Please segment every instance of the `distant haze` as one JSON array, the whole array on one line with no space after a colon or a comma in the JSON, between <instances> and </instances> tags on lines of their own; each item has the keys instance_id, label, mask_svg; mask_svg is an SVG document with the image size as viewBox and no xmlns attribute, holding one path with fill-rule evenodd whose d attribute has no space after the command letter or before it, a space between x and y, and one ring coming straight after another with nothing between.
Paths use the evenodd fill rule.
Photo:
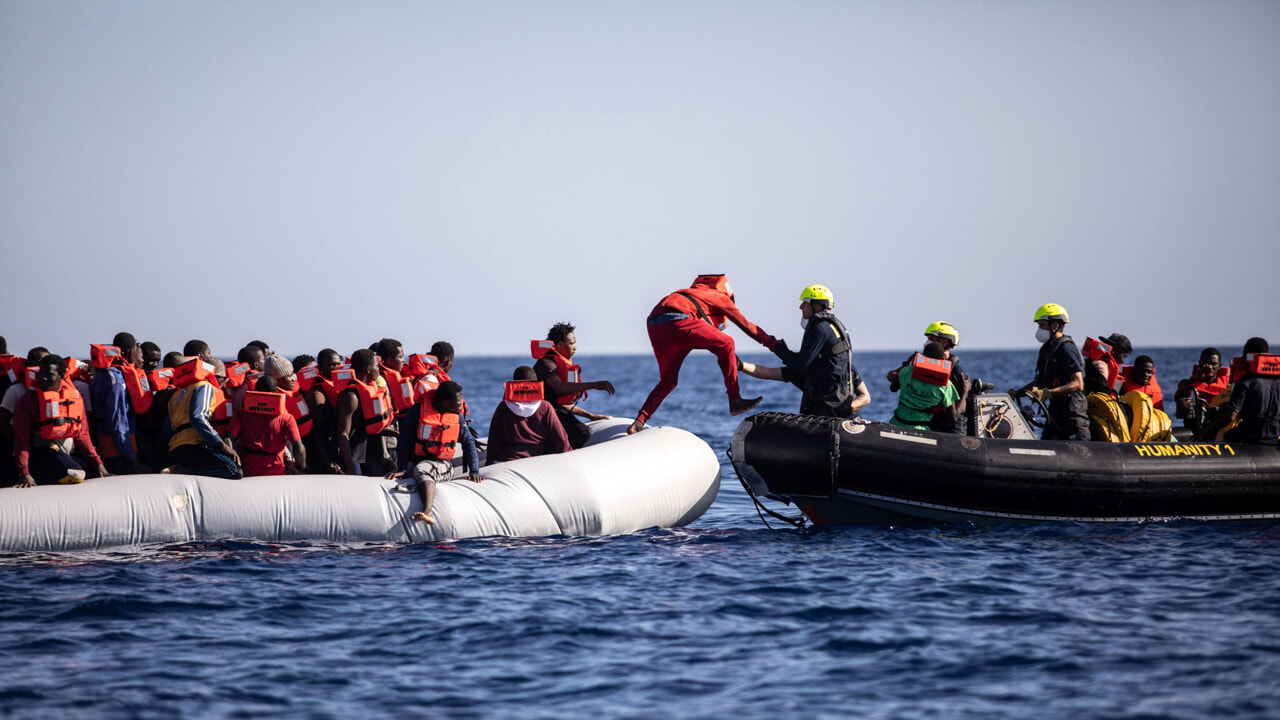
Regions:
<instances>
[{"instance_id":1,"label":"distant haze","mask_svg":"<svg viewBox=\"0 0 1280 720\"><path fill-rule=\"evenodd\" d=\"M414 352L449 338L463 355L521 354L557 320L576 323L581 353L647 352L644 318L657 300L704 272L726 272L746 315L775 335L799 341L798 294L811 282L829 286L858 349L915 347L926 324L943 318L959 326L963 348L1032 347L1034 308L1047 301L1066 305L1075 337L1125 332L1136 347L1215 344L1233 352L1252 334L1280 342L1275 283L1280 264L1280 2L979 2L103 2L10 0L0 5L0 232L3 243L0 330L16 353L36 344L79 355L123 329L172 349L197 336L225 356L255 337L290 355L330 346L347 353L390 335Z\"/></svg>"}]
</instances>

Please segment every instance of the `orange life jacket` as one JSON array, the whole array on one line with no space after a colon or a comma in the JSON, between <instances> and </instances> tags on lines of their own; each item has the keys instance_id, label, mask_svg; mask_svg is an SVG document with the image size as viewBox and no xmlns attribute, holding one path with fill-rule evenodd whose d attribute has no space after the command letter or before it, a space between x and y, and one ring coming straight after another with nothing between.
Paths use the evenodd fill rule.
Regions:
<instances>
[{"instance_id":1,"label":"orange life jacket","mask_svg":"<svg viewBox=\"0 0 1280 720\"><path fill-rule=\"evenodd\" d=\"M1230 384L1230 376L1231 370L1227 367L1219 367L1218 374L1212 383L1198 382L1193 382L1192 387L1206 403L1211 401L1224 389ZM1199 366L1192 368L1192 377L1194 377Z\"/></svg>"},{"instance_id":2,"label":"orange life jacket","mask_svg":"<svg viewBox=\"0 0 1280 720\"><path fill-rule=\"evenodd\" d=\"M117 358L115 365L121 372L130 401L132 407L135 413L139 415L147 413L151 408L154 397L150 381L146 373L121 359Z\"/></svg>"},{"instance_id":3,"label":"orange life jacket","mask_svg":"<svg viewBox=\"0 0 1280 720\"><path fill-rule=\"evenodd\" d=\"M355 374L353 369L348 366L340 366L334 368L331 372L328 384L321 386L331 404L336 403L337 396L343 392L355 380Z\"/></svg>"},{"instance_id":4,"label":"orange life jacket","mask_svg":"<svg viewBox=\"0 0 1280 720\"><path fill-rule=\"evenodd\" d=\"M1250 353L1244 357L1244 366L1252 373L1259 376L1272 377L1280 376L1280 355L1274 354Z\"/></svg>"},{"instance_id":5,"label":"orange life jacket","mask_svg":"<svg viewBox=\"0 0 1280 720\"><path fill-rule=\"evenodd\" d=\"M85 363L73 357L68 357L64 359L65 367L64 377L73 381L78 380L88 382L91 376L88 368Z\"/></svg>"},{"instance_id":6,"label":"orange life jacket","mask_svg":"<svg viewBox=\"0 0 1280 720\"><path fill-rule=\"evenodd\" d=\"M364 420L364 428L366 435L373 436L378 434L392 423L394 417L386 389L375 384L365 384L352 376L347 389L353 389L359 398L361 413Z\"/></svg>"},{"instance_id":7,"label":"orange life jacket","mask_svg":"<svg viewBox=\"0 0 1280 720\"><path fill-rule=\"evenodd\" d=\"M0 355L0 373L7 377L10 384L16 384L25 378L25 358L13 355L5 354L7 355Z\"/></svg>"},{"instance_id":8,"label":"orange life jacket","mask_svg":"<svg viewBox=\"0 0 1280 720\"><path fill-rule=\"evenodd\" d=\"M557 377L563 382L581 383L581 370L580 366L563 357L553 348L539 359L544 359L549 356L554 360L555 364ZM578 392L555 397L556 404L565 405L574 404L579 398L586 397L584 392Z\"/></svg>"},{"instance_id":9,"label":"orange life jacket","mask_svg":"<svg viewBox=\"0 0 1280 720\"><path fill-rule=\"evenodd\" d=\"M230 389L238 388L250 379L251 372L248 363L240 362L236 362L226 366L227 376L227 387Z\"/></svg>"},{"instance_id":10,"label":"orange life jacket","mask_svg":"<svg viewBox=\"0 0 1280 720\"><path fill-rule=\"evenodd\" d=\"M433 406L434 390L424 395L420 402L420 417L416 436L417 440L414 450L416 456L446 460L451 460L454 456L461 430L461 415L454 413L442 413Z\"/></svg>"},{"instance_id":11,"label":"orange life jacket","mask_svg":"<svg viewBox=\"0 0 1280 720\"><path fill-rule=\"evenodd\" d=\"M286 409L295 419L300 436L306 437L311 430L313 421L309 405L306 400L305 394L300 388L291 393L284 391L286 396Z\"/></svg>"},{"instance_id":12,"label":"orange life jacket","mask_svg":"<svg viewBox=\"0 0 1280 720\"><path fill-rule=\"evenodd\" d=\"M121 358L121 351L119 347L111 345L90 344L90 360L92 365L98 369L105 369L114 364L117 358Z\"/></svg>"},{"instance_id":13,"label":"orange life jacket","mask_svg":"<svg viewBox=\"0 0 1280 720\"><path fill-rule=\"evenodd\" d=\"M537 381L509 381L505 383L503 400L509 402L532 402L541 401L544 397L544 383Z\"/></svg>"},{"instance_id":14,"label":"orange life jacket","mask_svg":"<svg viewBox=\"0 0 1280 720\"><path fill-rule=\"evenodd\" d=\"M430 354L415 354L406 357L402 370L402 374L415 379L430 372L432 368L438 368L438 358Z\"/></svg>"},{"instance_id":15,"label":"orange life jacket","mask_svg":"<svg viewBox=\"0 0 1280 720\"><path fill-rule=\"evenodd\" d=\"M1113 356L1113 347L1107 343L1092 337L1087 337L1082 350L1082 354L1085 359L1104 361L1108 367L1106 382L1108 388L1113 390L1120 373L1120 366Z\"/></svg>"},{"instance_id":16,"label":"orange life jacket","mask_svg":"<svg viewBox=\"0 0 1280 720\"><path fill-rule=\"evenodd\" d=\"M412 407L415 399L414 384L412 379L398 371L382 366L381 373L385 378L392 405L398 415Z\"/></svg>"},{"instance_id":17,"label":"orange life jacket","mask_svg":"<svg viewBox=\"0 0 1280 720\"><path fill-rule=\"evenodd\" d=\"M261 415L274 416L283 415L286 411L286 395L279 392L263 392L251 390L245 392L242 408L243 412Z\"/></svg>"},{"instance_id":18,"label":"orange life jacket","mask_svg":"<svg viewBox=\"0 0 1280 720\"><path fill-rule=\"evenodd\" d=\"M148 381L154 392L159 392L170 388L173 384L174 372L174 368L158 368L148 374Z\"/></svg>"},{"instance_id":19,"label":"orange life jacket","mask_svg":"<svg viewBox=\"0 0 1280 720\"><path fill-rule=\"evenodd\" d=\"M56 391L38 391L38 420L36 424L41 440L61 440L78 436L82 430L85 416L84 404L81 395L71 382L64 379Z\"/></svg>"},{"instance_id":20,"label":"orange life jacket","mask_svg":"<svg viewBox=\"0 0 1280 720\"><path fill-rule=\"evenodd\" d=\"M1151 398L1153 407L1157 409L1163 409L1163 394L1154 372L1150 381L1144 385L1140 385L1132 379L1133 366L1128 365L1121 367L1121 376L1123 380L1120 392L1121 396L1131 391L1137 390Z\"/></svg>"},{"instance_id":21,"label":"orange life jacket","mask_svg":"<svg viewBox=\"0 0 1280 720\"><path fill-rule=\"evenodd\" d=\"M912 367L911 378L936 386L944 386L950 381L951 365L951 360L931 358L918 351L914 356L911 363Z\"/></svg>"},{"instance_id":22,"label":"orange life jacket","mask_svg":"<svg viewBox=\"0 0 1280 720\"><path fill-rule=\"evenodd\" d=\"M303 368L296 373L298 385L299 389L304 392L309 391L321 376L318 366L313 364Z\"/></svg>"},{"instance_id":23,"label":"orange life jacket","mask_svg":"<svg viewBox=\"0 0 1280 720\"><path fill-rule=\"evenodd\" d=\"M39 370L39 365L34 366L25 367L25 376L24 380L26 387L34 389L37 387L37 377Z\"/></svg>"},{"instance_id":24,"label":"orange life jacket","mask_svg":"<svg viewBox=\"0 0 1280 720\"><path fill-rule=\"evenodd\" d=\"M213 408L210 419L210 423L215 432L224 437L229 436L229 428L231 419L233 415L233 408L232 404L215 380L210 380L210 384L213 392Z\"/></svg>"}]
</instances>

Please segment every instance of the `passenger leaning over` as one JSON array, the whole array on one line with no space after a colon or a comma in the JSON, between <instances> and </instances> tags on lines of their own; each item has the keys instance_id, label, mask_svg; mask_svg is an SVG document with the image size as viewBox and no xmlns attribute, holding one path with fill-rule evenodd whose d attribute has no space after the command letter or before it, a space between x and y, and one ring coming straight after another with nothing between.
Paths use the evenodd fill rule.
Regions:
<instances>
[{"instance_id":1,"label":"passenger leaning over","mask_svg":"<svg viewBox=\"0 0 1280 720\"><path fill-rule=\"evenodd\" d=\"M1058 304L1051 303L1041 306L1033 316L1037 325L1036 340L1042 344L1037 359L1035 380L1021 388L1009 392L1015 396L1026 394L1040 402L1047 403L1048 422L1042 433L1042 440L1089 440L1090 436L1087 401L1083 392L1083 357L1071 338L1063 333L1069 318L1066 309Z\"/></svg>"},{"instance_id":2,"label":"passenger leaning over","mask_svg":"<svg viewBox=\"0 0 1280 720\"><path fill-rule=\"evenodd\" d=\"M463 452L462 462L468 473L466 479L478 483L484 480L479 474L478 457L473 436L465 429L464 404L461 385L452 381L445 381L436 389L426 393L406 416L401 433L398 456L398 470L387 474L388 479L412 478L413 483L399 488L411 492L415 484L423 503L423 510L412 515L411 520L435 524L433 506L437 483L453 480L453 459L457 447L461 445Z\"/></svg>"},{"instance_id":3,"label":"passenger leaning over","mask_svg":"<svg viewBox=\"0 0 1280 720\"><path fill-rule=\"evenodd\" d=\"M1122 386L1119 392L1121 396L1133 391L1141 392L1151 398L1153 407L1159 410L1163 410L1163 394L1155 375L1156 367L1153 359L1146 355L1139 355L1132 366L1126 366L1121 369Z\"/></svg>"},{"instance_id":4,"label":"passenger leaning over","mask_svg":"<svg viewBox=\"0 0 1280 720\"><path fill-rule=\"evenodd\" d=\"M215 384L214 366L195 355L176 367L173 383L177 390L169 400L165 432L168 436L169 460L172 464L161 472L183 472L189 474L235 479L241 478L239 458L230 441L221 437L214 429L215 416L226 403L224 394Z\"/></svg>"},{"instance_id":5,"label":"passenger leaning over","mask_svg":"<svg viewBox=\"0 0 1280 720\"><path fill-rule=\"evenodd\" d=\"M138 456L138 417L150 411L154 399L149 384L142 370L143 352L132 333L120 332L115 335L111 344L119 351L117 356L97 350L93 359L98 369L90 383L90 398L97 430L97 446L109 470L115 475L151 473L152 469Z\"/></svg>"},{"instance_id":6,"label":"passenger leaning over","mask_svg":"<svg viewBox=\"0 0 1280 720\"><path fill-rule=\"evenodd\" d=\"M777 340L747 319L736 307L733 291L724 275L698 275L690 287L667 295L652 310L647 319L648 333L660 374L660 379L648 396L632 425L627 430L628 434L638 432L657 410L667 395L677 386L680 368L690 352L695 349L707 349L715 355L723 376L731 415L738 415L754 409L763 398L743 399L740 394L734 340L723 331L727 318L755 340L771 350L776 346Z\"/></svg>"},{"instance_id":7,"label":"passenger leaning over","mask_svg":"<svg viewBox=\"0 0 1280 720\"><path fill-rule=\"evenodd\" d=\"M503 399L494 410L489 429L486 465L529 457L568 452L572 448L567 434L552 405L545 400L543 395L545 384L538 382L534 368L521 366L514 371L512 381L505 383Z\"/></svg>"},{"instance_id":8,"label":"passenger leaning over","mask_svg":"<svg viewBox=\"0 0 1280 720\"><path fill-rule=\"evenodd\" d=\"M1084 390L1086 395L1099 392L1114 396L1116 392L1116 384L1120 377L1121 367L1132 350L1132 346L1125 334L1113 333L1099 341L1090 338L1086 342L1083 354L1085 359Z\"/></svg>"},{"instance_id":9,"label":"passenger leaning over","mask_svg":"<svg viewBox=\"0 0 1280 720\"><path fill-rule=\"evenodd\" d=\"M1269 344L1263 337L1249 338L1243 347L1242 358L1245 367L1244 374L1233 383L1229 402L1224 413L1196 437L1213 441L1224 428L1229 428L1221 436L1221 441L1276 445L1280 439L1280 355L1269 354ZM1240 422L1234 427L1230 427L1236 420Z\"/></svg>"},{"instance_id":10,"label":"passenger leaning over","mask_svg":"<svg viewBox=\"0 0 1280 720\"><path fill-rule=\"evenodd\" d=\"M591 431L578 417L590 420L605 420L611 416L591 413L578 404L588 390L600 390L612 395L616 391L611 382L605 380L586 382L580 380L581 367L571 362L577 351L575 327L569 323L561 322L552 326L545 338L553 344L537 360L533 368L537 378L545 383L544 398L553 399L555 412L573 448L578 449L584 446L591 436Z\"/></svg>"},{"instance_id":11,"label":"passenger leaning over","mask_svg":"<svg viewBox=\"0 0 1280 720\"><path fill-rule=\"evenodd\" d=\"M958 343L958 330L948 322L938 320L925 328L926 343L937 343L943 350L943 359L950 363L950 374L949 381L957 391L958 396L955 402L932 416L928 423L928 429L938 432L964 434L964 411L970 385L968 376L961 367L959 357L950 352ZM891 392L900 392L899 376L902 369L913 363L917 356L913 355L904 362L900 368L888 374Z\"/></svg>"},{"instance_id":12,"label":"passenger leaning over","mask_svg":"<svg viewBox=\"0 0 1280 720\"><path fill-rule=\"evenodd\" d=\"M339 392L335 406L336 428L335 433L339 450L339 462L344 473L372 475L375 469L381 470L385 456L380 434L393 420L392 408L386 389L378 384L379 373L376 354L368 349L359 349L351 356L351 366L354 376L346 388ZM375 476L386 475L385 470Z\"/></svg>"},{"instance_id":13,"label":"passenger leaning over","mask_svg":"<svg viewBox=\"0 0 1280 720\"><path fill-rule=\"evenodd\" d=\"M801 326L805 331L798 351L789 350L784 340L779 340L772 351L785 363L781 368L769 367L738 360L738 369L748 375L761 379L789 382L802 390L800 414L827 417L854 418L870 401L869 391L852 362L850 337L846 328L831 311L834 307L834 296L824 285L811 285L803 290L800 296Z\"/></svg>"},{"instance_id":14,"label":"passenger leaning over","mask_svg":"<svg viewBox=\"0 0 1280 720\"><path fill-rule=\"evenodd\" d=\"M1221 351L1214 347L1202 349L1198 362L1192 369L1191 377L1179 381L1175 394L1175 413L1178 418L1184 420L1184 426L1196 430L1214 420L1229 397L1229 392L1223 401L1215 402L1230 385L1230 369L1222 366Z\"/></svg>"},{"instance_id":15,"label":"passenger leaning over","mask_svg":"<svg viewBox=\"0 0 1280 720\"><path fill-rule=\"evenodd\" d=\"M256 383L254 389L245 393L242 411L232 416L231 431L243 462L245 477L293 474L306 471L306 457L296 421L286 408L286 395L278 391L276 379L269 374L264 374ZM274 355L267 359L284 359ZM292 451L287 457L286 450Z\"/></svg>"},{"instance_id":16,"label":"passenger leaning over","mask_svg":"<svg viewBox=\"0 0 1280 720\"><path fill-rule=\"evenodd\" d=\"M33 487L38 484L79 483L87 477L84 468L71 454L73 446L95 464L99 476L105 477L110 475L96 451L90 438L82 397L72 384L64 378L64 365L61 357L47 353L40 361L35 387L18 401L14 416L14 461L18 477L17 488Z\"/></svg>"},{"instance_id":17,"label":"passenger leaning over","mask_svg":"<svg viewBox=\"0 0 1280 720\"><path fill-rule=\"evenodd\" d=\"M945 358L945 352L939 343L931 342L925 345L923 351L915 356L913 361L899 369L897 378L899 385L899 402L890 423L898 426L930 431L930 423L937 415L947 413L956 405L960 395L951 380L949 363Z\"/></svg>"}]
</instances>

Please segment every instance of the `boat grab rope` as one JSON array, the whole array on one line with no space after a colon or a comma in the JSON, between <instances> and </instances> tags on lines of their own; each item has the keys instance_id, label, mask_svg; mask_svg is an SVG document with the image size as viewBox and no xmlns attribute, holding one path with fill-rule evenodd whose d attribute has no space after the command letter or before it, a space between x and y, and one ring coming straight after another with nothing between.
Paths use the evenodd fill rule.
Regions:
<instances>
[{"instance_id":1,"label":"boat grab rope","mask_svg":"<svg viewBox=\"0 0 1280 720\"><path fill-rule=\"evenodd\" d=\"M746 482L737 468L732 462L732 456L730 451L726 449L726 453L730 458L730 463L734 468L735 474L743 488L755 505L758 515L765 526L770 530L774 529L764 517L765 513L779 520L787 523L798 529L804 529L807 523L803 514L793 517L789 517L776 512L766 507Z\"/></svg>"}]
</instances>

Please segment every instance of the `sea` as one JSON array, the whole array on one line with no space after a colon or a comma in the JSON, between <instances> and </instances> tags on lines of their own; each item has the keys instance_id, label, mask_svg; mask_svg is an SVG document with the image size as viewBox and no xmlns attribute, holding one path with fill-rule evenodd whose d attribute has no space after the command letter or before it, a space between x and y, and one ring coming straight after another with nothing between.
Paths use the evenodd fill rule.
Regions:
<instances>
[{"instance_id":1,"label":"sea","mask_svg":"<svg viewBox=\"0 0 1280 720\"><path fill-rule=\"evenodd\" d=\"M266 544L242 540L59 554L0 554L0 717L11 718L848 718L1280 718L1280 524L1195 522L819 527L796 528L760 518L724 455L735 427L715 360L701 351L688 359L679 384L652 422L694 431L721 456L721 489L709 511L686 527L604 537L485 538L412 545ZM599 413L632 418L658 375L651 356L580 357L586 380L609 379L618 393L592 392L583 405ZM459 358L455 370L483 435L503 382L524 358ZM1004 390L1030 380L1035 351L961 351L967 372ZM895 403L884 376L910 352L855 352L855 361L872 394L870 419L888 419ZM1153 357L1166 398L1195 362L1200 348L1137 349ZM764 395L760 410L795 411L800 393L788 385L743 377L744 396ZM747 354L746 359L767 364L772 356Z\"/></svg>"}]
</instances>

